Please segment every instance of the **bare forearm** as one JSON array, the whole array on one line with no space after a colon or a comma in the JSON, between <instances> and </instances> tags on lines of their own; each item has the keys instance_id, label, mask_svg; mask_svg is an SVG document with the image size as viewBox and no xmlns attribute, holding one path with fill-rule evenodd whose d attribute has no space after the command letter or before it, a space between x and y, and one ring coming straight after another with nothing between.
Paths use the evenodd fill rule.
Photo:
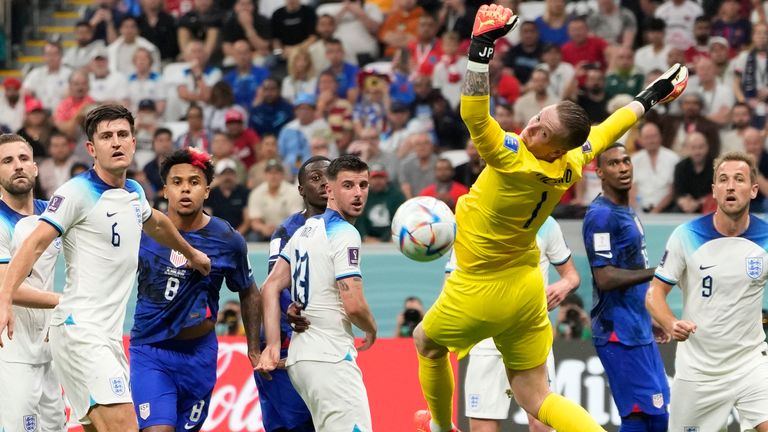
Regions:
<instances>
[{"instance_id":1,"label":"bare forearm","mask_svg":"<svg viewBox=\"0 0 768 432\"><path fill-rule=\"evenodd\" d=\"M647 282L653 278L655 268L631 270L627 269L623 269L611 266L605 266L607 267L593 268L593 273L596 285L600 291L607 291L620 289L624 289L637 284Z\"/></svg>"},{"instance_id":2,"label":"bare forearm","mask_svg":"<svg viewBox=\"0 0 768 432\"><path fill-rule=\"evenodd\" d=\"M359 328L363 331L367 333L377 333L377 326L374 318L367 304L353 314L348 314L350 320L355 326Z\"/></svg>"},{"instance_id":3,"label":"bare forearm","mask_svg":"<svg viewBox=\"0 0 768 432\"><path fill-rule=\"evenodd\" d=\"M60 300L60 294L48 291L45 291L33 288L23 283L13 295L12 301L14 305L31 308L47 309L51 309L57 306Z\"/></svg>"},{"instance_id":4,"label":"bare forearm","mask_svg":"<svg viewBox=\"0 0 768 432\"><path fill-rule=\"evenodd\" d=\"M672 328L672 324L676 319L666 300L669 290L665 288L664 284L657 280L653 280L647 292L645 302L646 308L652 317L663 329L667 330Z\"/></svg>"},{"instance_id":5,"label":"bare forearm","mask_svg":"<svg viewBox=\"0 0 768 432\"><path fill-rule=\"evenodd\" d=\"M261 294L254 282L249 289L239 294L241 304L243 321L246 335L247 344L249 352L256 352L260 351L259 340L260 327L262 318L261 313Z\"/></svg>"},{"instance_id":6,"label":"bare forearm","mask_svg":"<svg viewBox=\"0 0 768 432\"><path fill-rule=\"evenodd\" d=\"M144 231L157 242L164 246L180 252L187 257L191 254L193 249L189 244L180 234L168 217L157 210L153 210L153 214L144 226Z\"/></svg>"},{"instance_id":7,"label":"bare forearm","mask_svg":"<svg viewBox=\"0 0 768 432\"><path fill-rule=\"evenodd\" d=\"M267 282L262 289L262 300L264 327L267 345L276 346L280 346L280 322L281 314L279 302L279 298L280 288L274 284Z\"/></svg>"},{"instance_id":8,"label":"bare forearm","mask_svg":"<svg viewBox=\"0 0 768 432\"><path fill-rule=\"evenodd\" d=\"M21 247L17 251L7 268L0 290L0 297L8 299L13 299L19 287L26 278L32 269L33 265L46 249L47 245L43 245L41 241L37 241L31 235L23 242Z\"/></svg>"},{"instance_id":9,"label":"bare forearm","mask_svg":"<svg viewBox=\"0 0 768 432\"><path fill-rule=\"evenodd\" d=\"M486 72L478 72L467 70L462 88L462 95L471 96L482 96L490 94L489 81L489 74Z\"/></svg>"}]
</instances>

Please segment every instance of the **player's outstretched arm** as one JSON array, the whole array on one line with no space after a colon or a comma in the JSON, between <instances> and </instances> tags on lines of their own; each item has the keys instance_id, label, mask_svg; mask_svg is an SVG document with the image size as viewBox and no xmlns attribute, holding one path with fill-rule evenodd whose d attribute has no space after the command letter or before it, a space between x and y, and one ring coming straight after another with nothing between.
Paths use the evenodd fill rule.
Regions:
<instances>
[{"instance_id":1,"label":"player's outstretched arm","mask_svg":"<svg viewBox=\"0 0 768 432\"><path fill-rule=\"evenodd\" d=\"M45 222L38 222L37 226L24 241L11 259L0 287L0 347L2 347L2 332L7 328L8 339L13 339L13 324L12 301L15 293L32 269L33 265L59 233L53 226Z\"/></svg>"},{"instance_id":2,"label":"player's outstretched arm","mask_svg":"<svg viewBox=\"0 0 768 432\"><path fill-rule=\"evenodd\" d=\"M153 208L152 213L143 226L143 231L159 243L183 254L188 259L188 266L198 271L205 276L210 272L211 266L210 259L203 253L192 247L180 234L168 217L164 214Z\"/></svg>"},{"instance_id":3,"label":"player's outstretched arm","mask_svg":"<svg viewBox=\"0 0 768 432\"><path fill-rule=\"evenodd\" d=\"M263 310L263 317L266 340L266 348L261 354L255 370L261 373L267 373L277 368L280 360L280 320L281 316L280 301L280 293L283 288L291 285L290 264L281 256L277 261L266 279L262 285L261 295Z\"/></svg>"},{"instance_id":4,"label":"player's outstretched arm","mask_svg":"<svg viewBox=\"0 0 768 432\"><path fill-rule=\"evenodd\" d=\"M362 278L356 276L338 280L336 283L346 313L349 317L351 322L366 333L366 337L362 346L358 347L358 351L363 351L371 347L375 341L377 336L377 326L376 322L363 293L363 287Z\"/></svg>"},{"instance_id":5,"label":"player's outstretched arm","mask_svg":"<svg viewBox=\"0 0 768 432\"><path fill-rule=\"evenodd\" d=\"M257 286L254 282L247 290L238 292L241 306L243 323L245 330L249 358L253 367L257 366L260 353L260 344L259 339L262 316L261 295Z\"/></svg>"},{"instance_id":6,"label":"player's outstretched arm","mask_svg":"<svg viewBox=\"0 0 768 432\"><path fill-rule=\"evenodd\" d=\"M657 278L653 278L646 294L646 307L654 321L667 333L671 335L674 340L683 341L687 340L690 335L695 332L697 327L695 323L685 320L678 320L671 310L666 300L672 286Z\"/></svg>"}]
</instances>

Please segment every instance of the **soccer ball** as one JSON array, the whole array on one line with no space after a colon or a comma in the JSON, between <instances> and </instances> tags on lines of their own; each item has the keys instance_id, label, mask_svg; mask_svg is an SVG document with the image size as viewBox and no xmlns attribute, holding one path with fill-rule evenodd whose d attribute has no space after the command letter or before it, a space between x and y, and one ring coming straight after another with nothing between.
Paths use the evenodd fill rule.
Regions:
<instances>
[{"instance_id":1,"label":"soccer ball","mask_svg":"<svg viewBox=\"0 0 768 432\"><path fill-rule=\"evenodd\" d=\"M416 197L407 201L400 206L393 217L391 229L393 242L404 255L414 260L424 262L434 260L442 256L450 250L454 242L456 230L456 223L454 214L444 202L432 197Z\"/></svg>"}]
</instances>

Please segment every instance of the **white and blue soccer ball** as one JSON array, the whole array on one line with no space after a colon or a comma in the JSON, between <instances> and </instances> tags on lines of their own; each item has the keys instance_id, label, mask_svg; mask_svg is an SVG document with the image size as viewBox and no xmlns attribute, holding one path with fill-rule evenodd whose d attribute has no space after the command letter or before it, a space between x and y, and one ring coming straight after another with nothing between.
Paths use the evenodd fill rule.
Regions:
<instances>
[{"instance_id":1,"label":"white and blue soccer ball","mask_svg":"<svg viewBox=\"0 0 768 432\"><path fill-rule=\"evenodd\" d=\"M456 222L454 214L444 202L432 197L414 197L401 205L396 212L392 220L391 232L394 244L406 257L422 262L435 260L450 251L455 239L456 229Z\"/></svg>"}]
</instances>

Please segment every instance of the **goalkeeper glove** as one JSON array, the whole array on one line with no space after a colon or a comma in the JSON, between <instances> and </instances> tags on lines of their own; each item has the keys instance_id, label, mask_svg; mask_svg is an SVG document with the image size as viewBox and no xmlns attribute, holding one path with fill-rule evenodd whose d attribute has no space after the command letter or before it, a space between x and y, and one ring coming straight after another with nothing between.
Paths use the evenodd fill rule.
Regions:
<instances>
[{"instance_id":1,"label":"goalkeeper glove","mask_svg":"<svg viewBox=\"0 0 768 432\"><path fill-rule=\"evenodd\" d=\"M688 71L686 67L676 64L667 71L638 94L634 99L642 104L647 112L658 103L667 103L676 99L686 88L688 81Z\"/></svg>"},{"instance_id":2,"label":"goalkeeper glove","mask_svg":"<svg viewBox=\"0 0 768 432\"><path fill-rule=\"evenodd\" d=\"M519 20L517 16L513 14L511 10L499 5L493 4L491 5L484 5L479 8L474 23L468 55L469 61L484 65L488 64L493 56L494 51L495 41L505 35L518 25Z\"/></svg>"}]
</instances>

